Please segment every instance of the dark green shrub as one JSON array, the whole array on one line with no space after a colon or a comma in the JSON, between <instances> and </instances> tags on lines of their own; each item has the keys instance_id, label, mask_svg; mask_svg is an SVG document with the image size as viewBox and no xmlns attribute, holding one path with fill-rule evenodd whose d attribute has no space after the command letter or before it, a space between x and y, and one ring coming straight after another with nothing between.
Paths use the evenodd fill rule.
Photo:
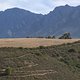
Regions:
<instances>
[{"instance_id":1,"label":"dark green shrub","mask_svg":"<svg viewBox=\"0 0 80 80\"><path fill-rule=\"evenodd\" d=\"M79 54L78 59L80 59L80 55Z\"/></svg>"}]
</instances>

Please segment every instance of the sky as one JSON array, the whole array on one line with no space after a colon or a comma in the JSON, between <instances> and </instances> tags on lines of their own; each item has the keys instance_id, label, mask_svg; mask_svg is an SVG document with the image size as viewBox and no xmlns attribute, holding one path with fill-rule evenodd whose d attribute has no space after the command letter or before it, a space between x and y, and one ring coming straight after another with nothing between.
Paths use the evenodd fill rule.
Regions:
<instances>
[{"instance_id":1,"label":"sky","mask_svg":"<svg viewBox=\"0 0 80 80\"><path fill-rule=\"evenodd\" d=\"M0 0L0 11L2 11L6 9L16 7L28 10L35 13L40 13L38 14L42 13L40 14L46 14L53 10L55 7L63 5L63 6L67 4L72 6L76 6L80 5L80 0Z\"/></svg>"}]
</instances>

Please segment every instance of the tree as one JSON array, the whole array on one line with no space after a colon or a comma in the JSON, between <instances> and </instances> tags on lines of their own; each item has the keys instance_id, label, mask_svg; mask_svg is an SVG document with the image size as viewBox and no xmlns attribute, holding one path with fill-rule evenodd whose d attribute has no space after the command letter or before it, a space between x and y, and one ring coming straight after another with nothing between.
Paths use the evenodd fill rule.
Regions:
<instances>
[{"instance_id":1,"label":"tree","mask_svg":"<svg viewBox=\"0 0 80 80\"><path fill-rule=\"evenodd\" d=\"M61 39L71 39L71 36L69 32L64 33L61 37L58 38Z\"/></svg>"},{"instance_id":2,"label":"tree","mask_svg":"<svg viewBox=\"0 0 80 80\"><path fill-rule=\"evenodd\" d=\"M53 39L55 39L55 36L52 36Z\"/></svg>"},{"instance_id":3,"label":"tree","mask_svg":"<svg viewBox=\"0 0 80 80\"><path fill-rule=\"evenodd\" d=\"M50 38L49 39L53 37L49 36L46 38Z\"/></svg>"},{"instance_id":4,"label":"tree","mask_svg":"<svg viewBox=\"0 0 80 80\"><path fill-rule=\"evenodd\" d=\"M47 38L50 39L55 39L55 38L54 34L53 36L48 35L50 36L45 37Z\"/></svg>"}]
</instances>

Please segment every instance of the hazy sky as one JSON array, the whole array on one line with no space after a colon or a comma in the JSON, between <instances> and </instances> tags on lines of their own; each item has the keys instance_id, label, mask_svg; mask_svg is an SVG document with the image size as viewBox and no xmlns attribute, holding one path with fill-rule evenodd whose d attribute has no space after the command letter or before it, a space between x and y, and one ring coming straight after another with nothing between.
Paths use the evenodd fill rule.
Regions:
<instances>
[{"instance_id":1,"label":"hazy sky","mask_svg":"<svg viewBox=\"0 0 80 80\"><path fill-rule=\"evenodd\" d=\"M68 4L72 6L75 6L80 5L80 0L0 0L0 11L3 10L8 9L6 8L10 8L17 7L22 8L33 12L45 14L51 11L57 6Z\"/></svg>"}]
</instances>

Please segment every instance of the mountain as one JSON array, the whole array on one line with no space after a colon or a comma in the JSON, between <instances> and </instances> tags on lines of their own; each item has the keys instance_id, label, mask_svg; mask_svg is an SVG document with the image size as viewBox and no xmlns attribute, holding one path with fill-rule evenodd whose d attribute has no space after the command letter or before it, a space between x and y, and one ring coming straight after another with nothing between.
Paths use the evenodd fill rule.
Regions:
<instances>
[{"instance_id":1,"label":"mountain","mask_svg":"<svg viewBox=\"0 0 80 80\"><path fill-rule=\"evenodd\" d=\"M34 37L39 36L56 35L59 35L65 32L70 32L73 38L74 37L80 37L80 17L79 19L80 15L80 6L74 7L67 5L63 6L57 7L55 9L48 14L47 15L37 14L33 13L23 9L15 8L8 9L4 11L0 11L0 37L2 38L17 37L25 37L30 36Z\"/></svg>"},{"instance_id":2,"label":"mountain","mask_svg":"<svg viewBox=\"0 0 80 80\"><path fill-rule=\"evenodd\" d=\"M28 11L22 9L16 8L12 8L14 9L10 9L3 11L5 12L0 12L0 37L25 37L31 34L32 33L34 33L32 31L36 32L34 31L36 28L37 30L36 26L34 28L34 24L35 25L37 24L36 23L41 22L39 21L42 17L42 15L34 14ZM39 28L38 24L36 25L38 26L38 31L39 29ZM35 29L33 30L31 29Z\"/></svg>"}]
</instances>

